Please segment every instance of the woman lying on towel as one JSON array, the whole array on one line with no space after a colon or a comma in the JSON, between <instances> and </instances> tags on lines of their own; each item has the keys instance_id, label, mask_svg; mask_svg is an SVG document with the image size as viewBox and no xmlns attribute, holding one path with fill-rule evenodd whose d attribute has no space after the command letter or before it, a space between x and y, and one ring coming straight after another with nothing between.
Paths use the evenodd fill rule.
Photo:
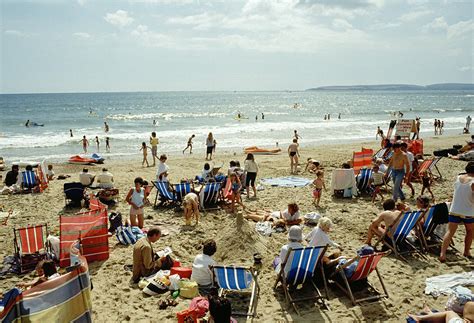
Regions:
<instances>
[{"instance_id":1,"label":"woman lying on towel","mask_svg":"<svg viewBox=\"0 0 474 323\"><path fill-rule=\"evenodd\" d=\"M300 217L299 208L297 203L293 202L288 204L288 208L283 211L274 211L262 210L250 211L243 216L246 218L257 222L268 221L273 222L273 226L281 226L285 225L288 226L300 224L303 221Z\"/></svg>"}]
</instances>

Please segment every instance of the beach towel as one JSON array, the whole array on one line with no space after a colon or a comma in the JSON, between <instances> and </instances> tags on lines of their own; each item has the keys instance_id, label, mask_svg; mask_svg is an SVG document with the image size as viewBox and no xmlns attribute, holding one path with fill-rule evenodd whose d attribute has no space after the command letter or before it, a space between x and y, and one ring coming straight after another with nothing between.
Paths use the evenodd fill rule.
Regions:
<instances>
[{"instance_id":1,"label":"beach towel","mask_svg":"<svg viewBox=\"0 0 474 323\"><path fill-rule=\"evenodd\" d=\"M474 271L469 272L465 272L457 274L447 274L438 276L430 277L426 279L426 283L425 294L430 294L437 298L441 294L448 295L452 294L459 290L459 286L474 286ZM464 288L461 291L470 293L470 289Z\"/></svg>"},{"instance_id":2,"label":"beach towel","mask_svg":"<svg viewBox=\"0 0 474 323\"><path fill-rule=\"evenodd\" d=\"M303 187L309 185L312 181L312 180L305 178L288 176L288 177L269 178L265 178L261 179L261 183L272 186L279 187Z\"/></svg>"}]
</instances>

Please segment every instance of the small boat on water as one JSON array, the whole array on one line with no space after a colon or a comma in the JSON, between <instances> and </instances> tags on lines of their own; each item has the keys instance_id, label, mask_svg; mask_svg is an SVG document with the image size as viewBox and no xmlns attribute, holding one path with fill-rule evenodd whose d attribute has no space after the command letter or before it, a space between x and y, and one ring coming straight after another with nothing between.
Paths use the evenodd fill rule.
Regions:
<instances>
[{"instance_id":1,"label":"small boat on water","mask_svg":"<svg viewBox=\"0 0 474 323\"><path fill-rule=\"evenodd\" d=\"M256 146L250 146L252 147L248 147L244 148L244 153L249 154L247 153L251 153L255 155L274 155L282 153L280 148L268 149L264 148L260 148Z\"/></svg>"}]
</instances>

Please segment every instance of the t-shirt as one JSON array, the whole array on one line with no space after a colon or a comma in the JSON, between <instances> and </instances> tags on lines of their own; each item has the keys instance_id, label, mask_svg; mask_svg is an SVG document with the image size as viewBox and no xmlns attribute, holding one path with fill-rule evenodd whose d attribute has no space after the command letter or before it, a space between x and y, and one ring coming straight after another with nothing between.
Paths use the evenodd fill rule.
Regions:
<instances>
[{"instance_id":1,"label":"t-shirt","mask_svg":"<svg viewBox=\"0 0 474 323\"><path fill-rule=\"evenodd\" d=\"M80 174L79 172L79 181L80 181L82 185L87 186L91 185L92 181L94 177L92 174L88 173L81 172Z\"/></svg>"},{"instance_id":2,"label":"t-shirt","mask_svg":"<svg viewBox=\"0 0 474 323\"><path fill-rule=\"evenodd\" d=\"M408 161L409 161L409 172L412 172L414 157L413 153L412 153L408 151L406 153Z\"/></svg>"},{"instance_id":3,"label":"t-shirt","mask_svg":"<svg viewBox=\"0 0 474 323\"><path fill-rule=\"evenodd\" d=\"M17 183L18 177L18 172L8 171L5 177L5 185L9 187L10 186L15 185L13 184Z\"/></svg>"},{"instance_id":4,"label":"t-shirt","mask_svg":"<svg viewBox=\"0 0 474 323\"><path fill-rule=\"evenodd\" d=\"M281 261L277 266L275 269L278 273L279 272L281 268L281 264L285 259L290 248L293 249L299 248L303 248L304 246L299 242L290 242L287 244L282 246L281 250L280 251L279 257ZM290 255L285 266L285 273L288 273L291 267L291 263L293 259L293 255Z\"/></svg>"},{"instance_id":5,"label":"t-shirt","mask_svg":"<svg viewBox=\"0 0 474 323\"><path fill-rule=\"evenodd\" d=\"M206 141L206 146L209 147L213 147L214 145L214 140L212 139L207 138Z\"/></svg>"},{"instance_id":6,"label":"t-shirt","mask_svg":"<svg viewBox=\"0 0 474 323\"><path fill-rule=\"evenodd\" d=\"M257 173L258 171L258 164L253 160L245 160L244 167L245 171L252 173Z\"/></svg>"},{"instance_id":7,"label":"t-shirt","mask_svg":"<svg viewBox=\"0 0 474 323\"><path fill-rule=\"evenodd\" d=\"M460 182L460 177L459 175L455 183L455 188L451 205L449 211L451 215L458 216L462 216L471 218L474 217L474 196L471 187L472 184L474 184L474 178L465 183Z\"/></svg>"},{"instance_id":8,"label":"t-shirt","mask_svg":"<svg viewBox=\"0 0 474 323\"><path fill-rule=\"evenodd\" d=\"M373 184L376 185L382 185L383 183L384 174L380 172L372 172Z\"/></svg>"},{"instance_id":9,"label":"t-shirt","mask_svg":"<svg viewBox=\"0 0 474 323\"><path fill-rule=\"evenodd\" d=\"M200 254L195 257L193 264L192 271L191 280L195 281L201 286L208 286L213 283L212 274L211 270L210 270L209 266L213 266L217 264L210 256L204 254Z\"/></svg>"},{"instance_id":10,"label":"t-shirt","mask_svg":"<svg viewBox=\"0 0 474 323\"><path fill-rule=\"evenodd\" d=\"M305 238L306 241L309 241L309 246L315 247L319 247L328 245L335 246L335 243L331 241L329 237L326 232L325 232L318 227L315 227Z\"/></svg>"},{"instance_id":11,"label":"t-shirt","mask_svg":"<svg viewBox=\"0 0 474 323\"><path fill-rule=\"evenodd\" d=\"M169 167L165 164L166 163L160 162L158 166L157 173L156 172L157 181L161 181L168 182L167 176L166 175L162 175L160 179L159 175L160 177L160 173L161 174L169 171Z\"/></svg>"},{"instance_id":12,"label":"t-shirt","mask_svg":"<svg viewBox=\"0 0 474 323\"><path fill-rule=\"evenodd\" d=\"M46 173L48 177L51 177L55 175L54 171L53 170L49 170L49 168Z\"/></svg>"},{"instance_id":13,"label":"t-shirt","mask_svg":"<svg viewBox=\"0 0 474 323\"><path fill-rule=\"evenodd\" d=\"M286 210L281 213L282 218L286 220L287 221L293 221L298 220L300 215L298 211L292 215L287 211L289 210Z\"/></svg>"},{"instance_id":14,"label":"t-shirt","mask_svg":"<svg viewBox=\"0 0 474 323\"><path fill-rule=\"evenodd\" d=\"M111 188L114 186L113 181L113 176L111 173L107 172L102 172L102 173L98 175L96 180L98 184L99 187L104 188Z\"/></svg>"},{"instance_id":15,"label":"t-shirt","mask_svg":"<svg viewBox=\"0 0 474 323\"><path fill-rule=\"evenodd\" d=\"M150 140L150 144L153 146L157 146L159 142L158 138L156 137L151 137Z\"/></svg>"}]
</instances>

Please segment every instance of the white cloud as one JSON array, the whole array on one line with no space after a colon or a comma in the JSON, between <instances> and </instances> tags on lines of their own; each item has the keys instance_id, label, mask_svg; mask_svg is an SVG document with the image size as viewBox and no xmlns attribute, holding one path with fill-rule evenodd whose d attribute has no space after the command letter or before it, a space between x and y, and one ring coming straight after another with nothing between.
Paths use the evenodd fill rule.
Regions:
<instances>
[{"instance_id":1,"label":"white cloud","mask_svg":"<svg viewBox=\"0 0 474 323\"><path fill-rule=\"evenodd\" d=\"M116 26L123 27L124 27L131 24L134 20L133 18L129 16L128 12L123 10L118 10L114 13L107 13L104 17L105 20L109 23Z\"/></svg>"},{"instance_id":2,"label":"white cloud","mask_svg":"<svg viewBox=\"0 0 474 323\"><path fill-rule=\"evenodd\" d=\"M335 29L340 29L344 30L348 29L352 29L353 27L347 20L339 18L337 18L333 20L332 25Z\"/></svg>"},{"instance_id":3,"label":"white cloud","mask_svg":"<svg viewBox=\"0 0 474 323\"><path fill-rule=\"evenodd\" d=\"M86 2L86 0L77 0L77 2L80 6L84 6Z\"/></svg>"},{"instance_id":4,"label":"white cloud","mask_svg":"<svg viewBox=\"0 0 474 323\"><path fill-rule=\"evenodd\" d=\"M82 32L75 32L77 33L73 33L73 35L79 38L84 39L88 39L92 36L88 33Z\"/></svg>"},{"instance_id":5,"label":"white cloud","mask_svg":"<svg viewBox=\"0 0 474 323\"><path fill-rule=\"evenodd\" d=\"M426 31L432 30L436 31L443 30L447 30L448 26L448 25L444 17L443 16L435 18L432 22L431 22L423 26L423 30Z\"/></svg>"},{"instance_id":6,"label":"white cloud","mask_svg":"<svg viewBox=\"0 0 474 323\"><path fill-rule=\"evenodd\" d=\"M26 35L22 32L17 30L5 30L4 33L6 35L13 36L17 36L19 37L24 36Z\"/></svg>"},{"instance_id":7,"label":"white cloud","mask_svg":"<svg viewBox=\"0 0 474 323\"><path fill-rule=\"evenodd\" d=\"M470 37L472 43L473 34L474 30L474 21L472 18L471 20L465 21L461 21L455 24L448 27L447 30L447 35L448 39Z\"/></svg>"},{"instance_id":8,"label":"white cloud","mask_svg":"<svg viewBox=\"0 0 474 323\"><path fill-rule=\"evenodd\" d=\"M462 72L467 72L472 70L472 66L461 66L463 67L459 67L458 70Z\"/></svg>"},{"instance_id":9,"label":"white cloud","mask_svg":"<svg viewBox=\"0 0 474 323\"><path fill-rule=\"evenodd\" d=\"M411 22L419 19L420 18L424 17L433 13L433 11L431 10L424 9L422 10L414 11L406 13L399 17L399 20L403 22Z\"/></svg>"}]
</instances>

